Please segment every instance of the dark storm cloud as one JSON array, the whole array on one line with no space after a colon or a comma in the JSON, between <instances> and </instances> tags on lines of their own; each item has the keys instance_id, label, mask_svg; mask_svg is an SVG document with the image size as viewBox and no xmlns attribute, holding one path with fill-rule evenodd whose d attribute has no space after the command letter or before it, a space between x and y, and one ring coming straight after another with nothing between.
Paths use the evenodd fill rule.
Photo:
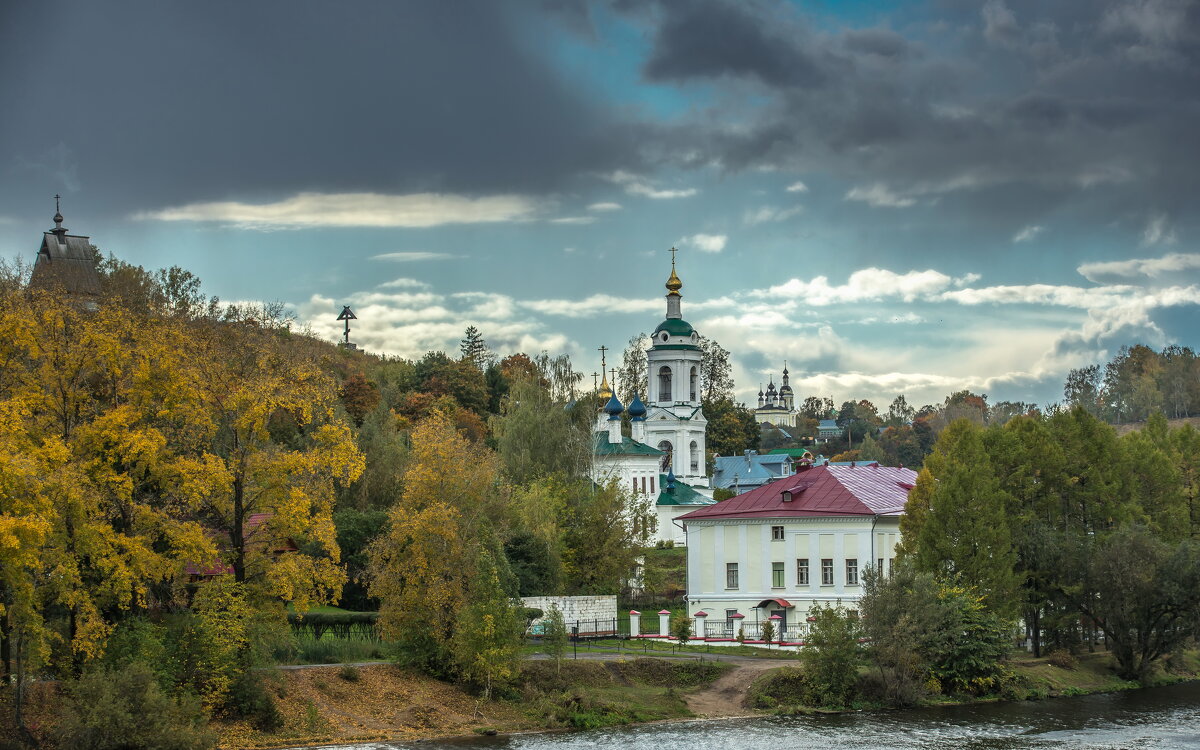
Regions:
<instances>
[{"instance_id":1,"label":"dark storm cloud","mask_svg":"<svg viewBox=\"0 0 1200 750\"><path fill-rule=\"evenodd\" d=\"M656 32L653 50L644 67L646 78L656 81L685 81L692 78L731 76L752 76L769 85L787 86L819 84L824 76L794 40L785 36L766 22L770 12L760 9L756 16L754 4L714 2L669 3L664 6L666 13Z\"/></svg>"},{"instance_id":2,"label":"dark storm cloud","mask_svg":"<svg viewBox=\"0 0 1200 750\"><path fill-rule=\"evenodd\" d=\"M1086 189L1109 189L1101 212L1179 209L1200 186L1194 167L1200 158L1200 44L1200 4L1192 0L1136 0L1107 3L990 1L982 5L949 4L934 8L946 23L905 26L904 33L882 28L819 32L785 7L716 2L663 4L644 74L651 80L697 81L767 99L750 118L743 111L723 118L724 100L710 112L710 127L681 126L675 136L688 160L699 152L731 171L767 166L826 172L859 183L883 183L904 199L953 201L994 221L1070 200Z\"/></svg>"},{"instance_id":3,"label":"dark storm cloud","mask_svg":"<svg viewBox=\"0 0 1200 750\"><path fill-rule=\"evenodd\" d=\"M204 199L274 197L290 191L549 191L579 172L611 168L628 149L622 126L559 79L527 37L529 7L486 2L362 2L338 4L293 1L174 3L145 1L112 3L58 2L6 4L0 23L0 93L0 173L10 185L23 165L40 163L61 149L75 155L80 183L103 189L110 210Z\"/></svg>"}]
</instances>

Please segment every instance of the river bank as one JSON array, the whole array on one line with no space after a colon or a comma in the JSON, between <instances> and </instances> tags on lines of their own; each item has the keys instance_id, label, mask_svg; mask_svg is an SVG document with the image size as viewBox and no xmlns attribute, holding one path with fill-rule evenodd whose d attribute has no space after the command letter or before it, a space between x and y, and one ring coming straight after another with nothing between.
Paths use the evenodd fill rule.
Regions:
<instances>
[{"instance_id":1,"label":"river bank","mask_svg":"<svg viewBox=\"0 0 1200 750\"><path fill-rule=\"evenodd\" d=\"M269 737L237 724L222 724L222 747L230 750L275 748L319 744L424 740L496 733L509 734L694 720L783 715L812 710L783 704L763 709L747 705L755 685L779 671L795 668L792 659L733 659L701 670L697 660L611 657L562 662L561 670L549 661L527 663L520 693L484 703L451 685L385 665L362 668L364 680L351 686L339 685L338 668L301 669L287 674L281 702L286 718L284 730ZM1068 658L1061 655L1039 658L1021 654L1008 662L1024 688L1008 700L1024 700L1118 692L1142 687L1117 677L1105 652ZM1173 664L1173 673L1159 672L1157 683L1200 678L1200 654L1191 652ZM936 698L924 704L933 707L961 706L1000 702L1001 697L991 696L979 699ZM302 735L309 726L316 731Z\"/></svg>"},{"instance_id":2,"label":"river bank","mask_svg":"<svg viewBox=\"0 0 1200 750\"><path fill-rule=\"evenodd\" d=\"M586 729L676 721L810 713L814 710L789 704L777 690L771 705L761 703L764 682L795 667L792 659L730 658L717 662L680 658L633 658L597 655L576 661L532 661L525 663L520 686L496 700L484 701L451 684L387 664L312 667L272 671L267 683L283 718L282 727L265 733L244 721L216 721L222 749L255 750L386 742L408 742L490 734L511 735L560 729ZM1009 701L1124 691L1142 686L1117 678L1104 652L1070 658L1062 655L1038 659L1023 654L1008 662L1023 686L1021 694L1006 696ZM1200 654L1191 652L1172 663L1173 673L1159 673L1159 682L1200 677ZM55 698L53 689L39 691L37 714L45 722L53 721ZM990 697L976 700L934 699L927 706L977 705L1002 700Z\"/></svg>"}]
</instances>

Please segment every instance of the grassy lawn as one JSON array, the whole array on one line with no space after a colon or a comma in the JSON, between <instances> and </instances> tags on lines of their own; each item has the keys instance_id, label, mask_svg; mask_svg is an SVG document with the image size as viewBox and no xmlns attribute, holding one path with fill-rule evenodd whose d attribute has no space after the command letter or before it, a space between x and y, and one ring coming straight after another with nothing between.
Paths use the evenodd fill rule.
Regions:
<instances>
[{"instance_id":1,"label":"grassy lawn","mask_svg":"<svg viewBox=\"0 0 1200 750\"><path fill-rule=\"evenodd\" d=\"M645 551L644 583L646 591L663 592L686 589L686 547L674 547L670 548L650 548Z\"/></svg>"}]
</instances>

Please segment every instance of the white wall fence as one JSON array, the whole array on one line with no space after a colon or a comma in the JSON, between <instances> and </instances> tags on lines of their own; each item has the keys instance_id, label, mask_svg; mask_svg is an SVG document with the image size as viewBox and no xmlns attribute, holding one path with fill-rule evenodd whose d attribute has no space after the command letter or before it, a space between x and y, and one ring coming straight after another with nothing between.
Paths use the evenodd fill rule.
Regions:
<instances>
[{"instance_id":1,"label":"white wall fence","mask_svg":"<svg viewBox=\"0 0 1200 750\"><path fill-rule=\"evenodd\" d=\"M747 618L715 619L711 617L691 617L691 641L710 643L717 645L766 645L763 635L764 621L755 622ZM628 637L633 638L671 638L670 611L663 610L655 613L630 612ZM810 622L790 623L781 628L782 620L772 620L771 644L803 646L809 636Z\"/></svg>"},{"instance_id":2,"label":"white wall fence","mask_svg":"<svg viewBox=\"0 0 1200 750\"><path fill-rule=\"evenodd\" d=\"M540 609L543 613L542 617L535 619L530 625L530 634L541 635L553 605L561 611L569 633L585 637L614 636L619 635L617 623L617 597L613 594L599 596L559 596L521 597L524 607Z\"/></svg>"}]
</instances>

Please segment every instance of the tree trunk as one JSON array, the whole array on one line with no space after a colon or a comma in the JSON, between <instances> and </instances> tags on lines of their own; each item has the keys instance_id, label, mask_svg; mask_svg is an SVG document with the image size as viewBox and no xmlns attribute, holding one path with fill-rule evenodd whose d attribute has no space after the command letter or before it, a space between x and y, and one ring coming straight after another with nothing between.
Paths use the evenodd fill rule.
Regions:
<instances>
[{"instance_id":1,"label":"tree trunk","mask_svg":"<svg viewBox=\"0 0 1200 750\"><path fill-rule=\"evenodd\" d=\"M244 480L239 476L234 482L234 502L231 535L231 541L234 553L234 570L235 580L239 583L245 583L245 548L244 525L245 519L244 496Z\"/></svg>"}]
</instances>

